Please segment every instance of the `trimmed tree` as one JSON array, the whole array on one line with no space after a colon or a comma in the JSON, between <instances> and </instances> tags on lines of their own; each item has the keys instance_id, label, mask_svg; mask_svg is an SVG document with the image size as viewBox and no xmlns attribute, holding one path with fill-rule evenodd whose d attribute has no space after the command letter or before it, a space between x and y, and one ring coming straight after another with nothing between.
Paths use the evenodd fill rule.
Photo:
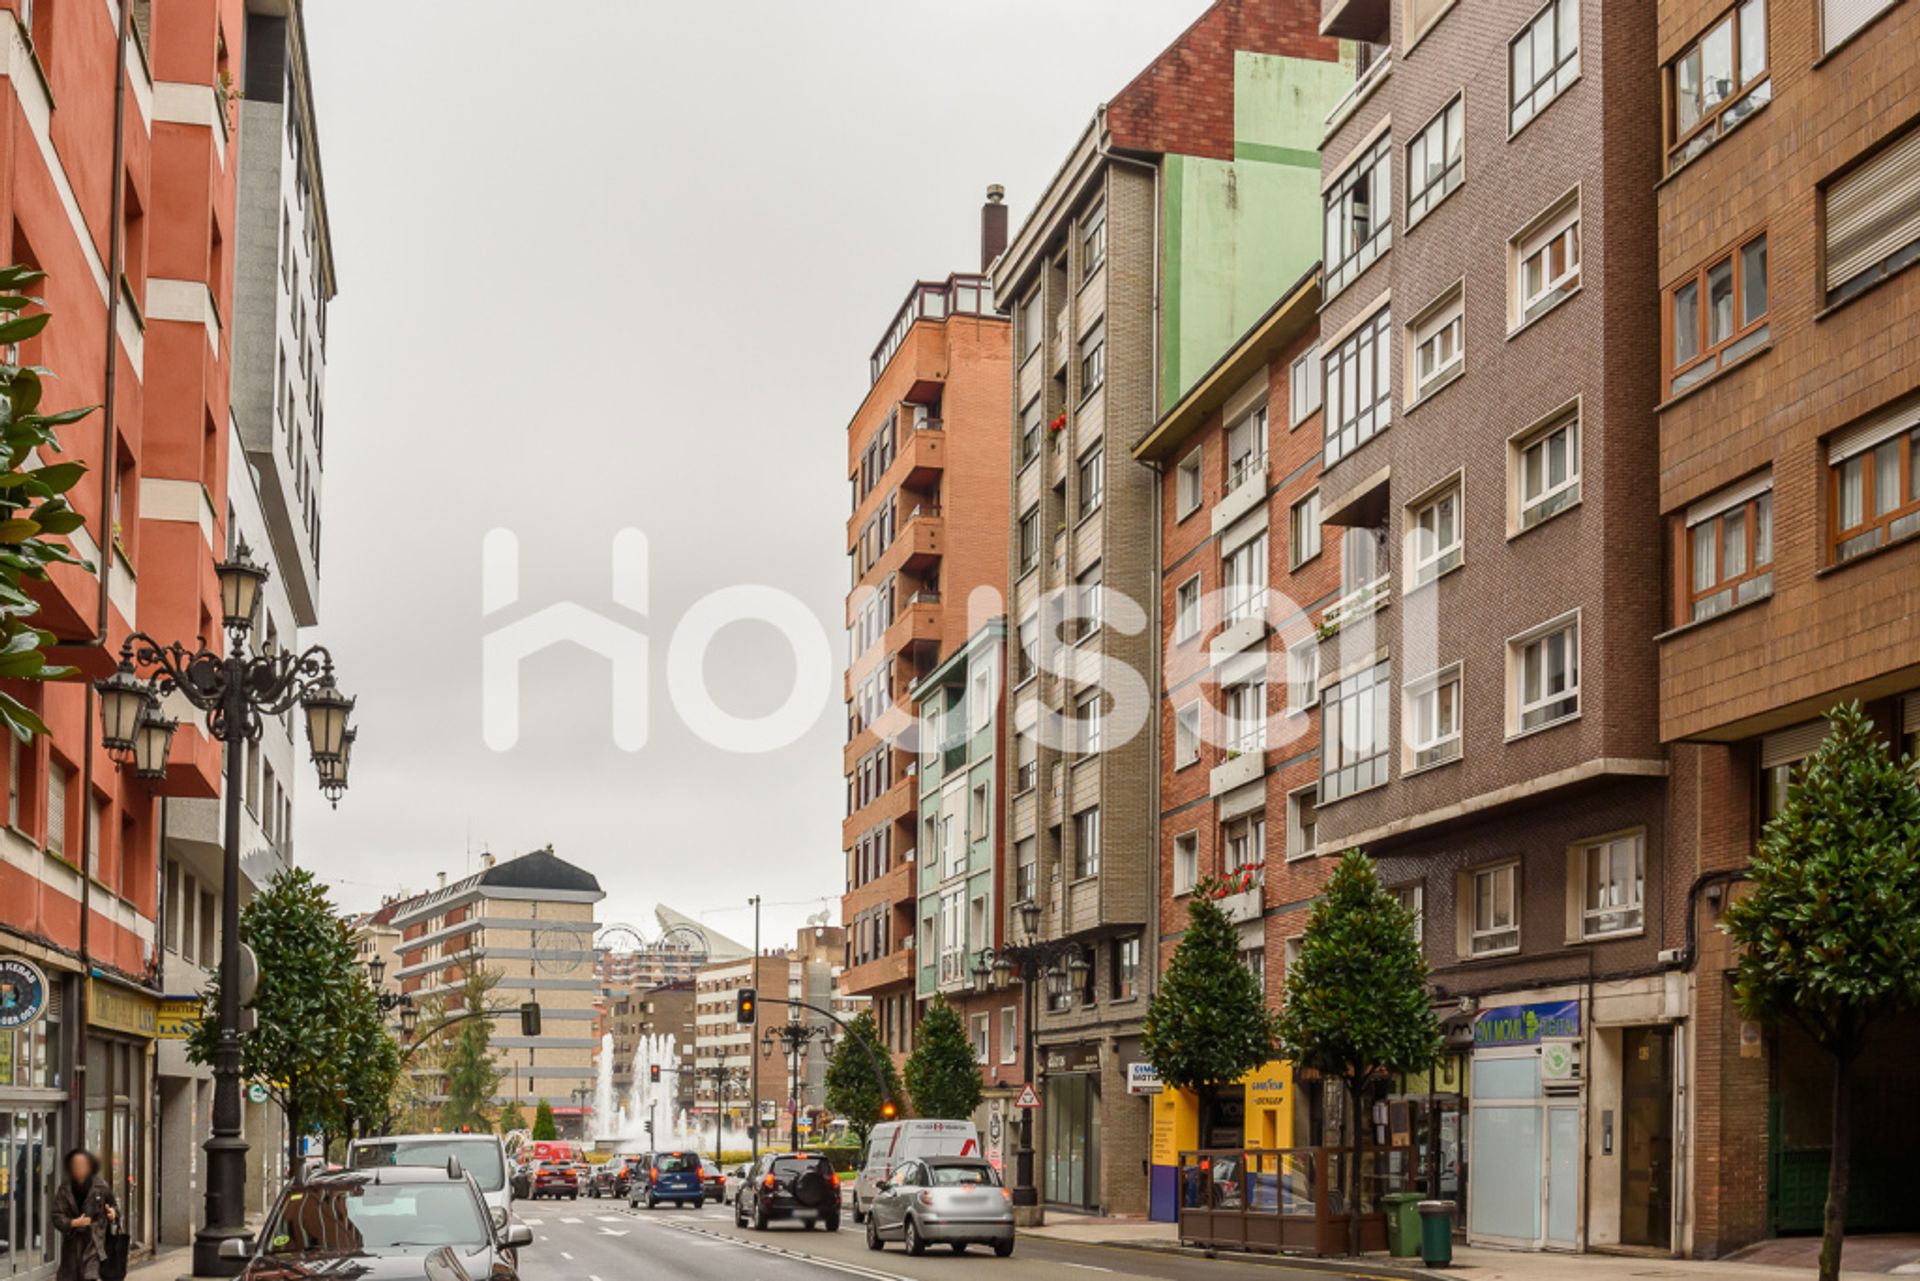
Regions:
<instances>
[{"instance_id":1,"label":"trimmed tree","mask_svg":"<svg viewBox=\"0 0 1920 1281\"><path fill-rule=\"evenodd\" d=\"M1209 877L1197 884L1189 902L1187 926L1145 1015L1142 1044L1147 1058L1166 1085L1195 1093L1199 1106L1199 1144L1211 1147L1213 1118L1220 1087L1236 1083L1274 1057L1277 1037L1276 1018L1267 1010L1260 982L1240 959L1237 930L1216 901L1221 882Z\"/></svg>"},{"instance_id":2,"label":"trimmed tree","mask_svg":"<svg viewBox=\"0 0 1920 1281\"><path fill-rule=\"evenodd\" d=\"M848 1024L828 1063L825 1079L825 1103L828 1108L847 1120L849 1128L863 1147L874 1125L882 1119L884 1103L901 1095L901 1080L870 1011L863 1011Z\"/></svg>"},{"instance_id":3,"label":"trimmed tree","mask_svg":"<svg viewBox=\"0 0 1920 1281\"><path fill-rule=\"evenodd\" d=\"M542 1098L538 1103L531 1133L532 1139L536 1141L552 1141L558 1138L556 1121L549 1102Z\"/></svg>"},{"instance_id":4,"label":"trimmed tree","mask_svg":"<svg viewBox=\"0 0 1920 1281\"><path fill-rule=\"evenodd\" d=\"M455 1025L443 1061L447 1097L441 1109L441 1123L448 1131L467 1127L475 1131L492 1130L489 1111L503 1074L493 1056L490 1044L492 1018L485 1014L464 1018ZM462 1006L452 1017L487 1009L489 994L499 979L495 973L476 970L467 974L462 984Z\"/></svg>"},{"instance_id":5,"label":"trimmed tree","mask_svg":"<svg viewBox=\"0 0 1920 1281\"><path fill-rule=\"evenodd\" d=\"M1727 905L1721 926L1741 948L1734 975L1736 1001L1747 1017L1775 1025L1790 1021L1800 1027L1832 1060L1831 1152L1819 1269L1820 1281L1833 1281L1839 1274L1849 1195L1851 1075L1869 1029L1888 1012L1920 1006L1920 786L1913 761L1896 762L1873 721L1854 702L1829 712L1830 732L1818 750L1790 780L1782 810L1765 826L1750 871L1750 888Z\"/></svg>"},{"instance_id":6,"label":"trimmed tree","mask_svg":"<svg viewBox=\"0 0 1920 1281\"><path fill-rule=\"evenodd\" d=\"M916 1047L906 1063L904 1081L917 1115L928 1119L970 1119L982 1100L983 1088L977 1056L957 1011L937 993L926 1009L917 1028Z\"/></svg>"},{"instance_id":7,"label":"trimmed tree","mask_svg":"<svg viewBox=\"0 0 1920 1281\"><path fill-rule=\"evenodd\" d=\"M1349 1252L1359 1254L1359 1174L1367 1140L1363 1098L1369 1080L1426 1070L1438 1056L1441 1032L1428 987L1429 969L1416 935L1414 915L1379 883L1372 860L1356 849L1346 852L1310 913L1299 956L1288 974L1278 1031L1280 1040L1296 1068L1309 1068L1344 1087L1354 1146L1346 1164L1344 1198L1349 1210Z\"/></svg>"},{"instance_id":8,"label":"trimmed tree","mask_svg":"<svg viewBox=\"0 0 1920 1281\"><path fill-rule=\"evenodd\" d=\"M497 1122L499 1133L505 1135L527 1129L527 1122L517 1099L501 1111Z\"/></svg>"}]
</instances>

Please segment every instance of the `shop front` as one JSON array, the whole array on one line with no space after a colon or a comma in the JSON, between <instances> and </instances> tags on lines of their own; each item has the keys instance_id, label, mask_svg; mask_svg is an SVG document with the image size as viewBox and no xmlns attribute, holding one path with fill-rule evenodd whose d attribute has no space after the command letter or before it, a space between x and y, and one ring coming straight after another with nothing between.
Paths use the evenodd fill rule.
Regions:
<instances>
[{"instance_id":1,"label":"shop front","mask_svg":"<svg viewBox=\"0 0 1920 1281\"><path fill-rule=\"evenodd\" d=\"M1098 1041L1083 1041L1045 1047L1041 1118L1043 1134L1043 1197L1048 1204L1073 1209L1095 1209L1100 1203L1101 1090L1100 1085L1101 1047Z\"/></svg>"},{"instance_id":2,"label":"shop front","mask_svg":"<svg viewBox=\"0 0 1920 1281\"><path fill-rule=\"evenodd\" d=\"M0 1277L10 1281L52 1277L56 1269L58 1243L48 1227L50 1203L66 1141L62 1111L64 1095L61 1071L64 1029L62 984L58 972L50 974L29 958L0 950Z\"/></svg>"},{"instance_id":3,"label":"shop front","mask_svg":"<svg viewBox=\"0 0 1920 1281\"><path fill-rule=\"evenodd\" d=\"M1273 1060L1233 1085L1222 1087L1215 1099L1209 1139L1208 1149L1279 1149L1306 1143L1306 1136L1296 1133L1292 1063L1283 1060ZM1151 1080L1141 1092L1151 1094L1150 1218L1170 1223L1178 1219L1179 1197L1178 1172L1182 1153L1200 1148L1200 1103L1195 1092L1162 1087L1150 1069L1140 1072L1130 1069L1130 1079Z\"/></svg>"},{"instance_id":4,"label":"shop front","mask_svg":"<svg viewBox=\"0 0 1920 1281\"><path fill-rule=\"evenodd\" d=\"M1375 1140L1389 1147L1409 1149L1414 1153L1414 1169L1432 1196L1456 1203L1455 1224L1464 1223L1467 1212L1470 1080L1470 1050L1448 1048L1427 1072L1401 1076L1394 1081L1386 1098L1385 1134L1376 1129Z\"/></svg>"},{"instance_id":5,"label":"shop front","mask_svg":"<svg viewBox=\"0 0 1920 1281\"><path fill-rule=\"evenodd\" d=\"M1475 1017L1469 1119L1471 1187L1467 1233L1469 1242L1524 1248L1573 1250L1579 1247L1583 1099L1580 1062L1583 1010L1578 995L1566 999L1483 1005Z\"/></svg>"},{"instance_id":6,"label":"shop front","mask_svg":"<svg viewBox=\"0 0 1920 1281\"><path fill-rule=\"evenodd\" d=\"M89 1022L85 1053L86 1071L85 1146L97 1155L124 1217L131 1244L136 1250L153 1245L149 1139L154 1095L153 1059L160 1004L158 997L132 986L96 978L89 980Z\"/></svg>"}]
</instances>

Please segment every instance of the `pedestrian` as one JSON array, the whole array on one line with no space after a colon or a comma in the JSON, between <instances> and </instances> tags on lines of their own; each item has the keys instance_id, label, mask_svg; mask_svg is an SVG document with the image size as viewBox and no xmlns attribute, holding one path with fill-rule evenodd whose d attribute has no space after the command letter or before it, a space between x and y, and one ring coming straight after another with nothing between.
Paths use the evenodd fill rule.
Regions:
<instances>
[{"instance_id":1,"label":"pedestrian","mask_svg":"<svg viewBox=\"0 0 1920 1281\"><path fill-rule=\"evenodd\" d=\"M67 1178L60 1183L52 1204L52 1226L63 1240L56 1281L100 1281L102 1261L107 1257L107 1235L119 1212L108 1184L100 1175L98 1160L85 1148L75 1148L66 1155Z\"/></svg>"}]
</instances>

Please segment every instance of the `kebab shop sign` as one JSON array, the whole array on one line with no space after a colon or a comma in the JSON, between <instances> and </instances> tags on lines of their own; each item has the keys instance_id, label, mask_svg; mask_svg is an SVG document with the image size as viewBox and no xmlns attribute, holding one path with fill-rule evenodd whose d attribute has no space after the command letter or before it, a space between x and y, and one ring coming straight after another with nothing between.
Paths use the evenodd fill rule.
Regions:
<instances>
[{"instance_id":1,"label":"kebab shop sign","mask_svg":"<svg viewBox=\"0 0 1920 1281\"><path fill-rule=\"evenodd\" d=\"M1490 1008L1479 1013L1474 1024L1474 1044L1478 1050L1533 1045L1543 1040L1578 1038L1580 1034L1580 1006L1577 999L1560 1002L1543 1003Z\"/></svg>"}]
</instances>

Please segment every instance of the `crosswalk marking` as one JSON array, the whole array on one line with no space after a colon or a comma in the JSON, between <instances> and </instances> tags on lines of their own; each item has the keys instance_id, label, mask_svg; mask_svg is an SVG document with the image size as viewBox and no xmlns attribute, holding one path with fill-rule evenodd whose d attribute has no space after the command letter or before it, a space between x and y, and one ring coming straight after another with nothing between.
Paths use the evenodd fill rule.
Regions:
<instances>
[{"instance_id":1,"label":"crosswalk marking","mask_svg":"<svg viewBox=\"0 0 1920 1281\"><path fill-rule=\"evenodd\" d=\"M563 1217L558 1221L563 1224L578 1225L584 1221L577 1217Z\"/></svg>"}]
</instances>

